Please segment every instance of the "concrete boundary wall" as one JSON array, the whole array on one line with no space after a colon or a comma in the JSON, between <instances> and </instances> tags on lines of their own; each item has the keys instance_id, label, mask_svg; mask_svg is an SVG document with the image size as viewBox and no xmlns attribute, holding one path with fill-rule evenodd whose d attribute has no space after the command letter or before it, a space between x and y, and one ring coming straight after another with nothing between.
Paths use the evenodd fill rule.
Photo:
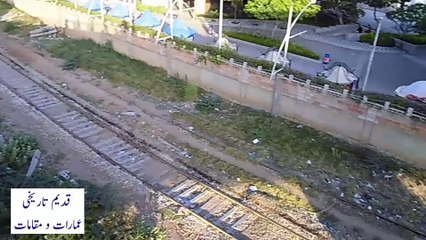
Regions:
<instances>
[{"instance_id":1,"label":"concrete boundary wall","mask_svg":"<svg viewBox=\"0 0 426 240\"><path fill-rule=\"evenodd\" d=\"M374 107L366 104L366 99L359 104L347 98L346 94L334 94L325 87L322 92L311 88L309 81L304 84L296 83L291 78L285 80L275 88L269 77L260 71L249 68L245 65L238 67L231 61L219 65L208 62L199 61L200 53L188 50L179 50L171 46L157 45L152 41L128 34L117 27L103 23L100 19L93 19L72 10L39 0L7 0L19 9L39 18L47 24L65 28L65 34L70 37L82 39L91 39L96 42L102 44L110 41L115 50L132 58L146 62L150 65L166 69L169 74L181 76L196 85L214 93L224 98L253 108L270 112L274 109L274 114L302 122L317 129L357 140L378 147L398 156L419 167L426 168L426 122L410 118L410 110L406 115L394 113L388 110L388 106Z\"/></svg>"}]
</instances>

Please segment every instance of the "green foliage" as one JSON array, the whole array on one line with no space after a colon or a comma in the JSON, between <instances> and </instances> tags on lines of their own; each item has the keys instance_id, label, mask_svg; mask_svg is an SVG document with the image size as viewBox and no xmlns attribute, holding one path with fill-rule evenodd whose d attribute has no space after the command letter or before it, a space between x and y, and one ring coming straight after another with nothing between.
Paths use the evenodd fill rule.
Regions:
<instances>
[{"instance_id":1,"label":"green foliage","mask_svg":"<svg viewBox=\"0 0 426 240\"><path fill-rule=\"evenodd\" d=\"M419 35L397 35L394 37L402 40L411 43L415 45L426 45L426 34L421 34Z\"/></svg>"},{"instance_id":2,"label":"green foliage","mask_svg":"<svg viewBox=\"0 0 426 240\"><path fill-rule=\"evenodd\" d=\"M167 9L165 7L161 6L155 6L145 5L139 2L137 4L137 10L141 12L147 11L151 11L153 13L165 14L167 11Z\"/></svg>"},{"instance_id":3,"label":"green foliage","mask_svg":"<svg viewBox=\"0 0 426 240\"><path fill-rule=\"evenodd\" d=\"M62 181L56 176L46 171L38 170L30 177L25 176L26 167L22 165L18 165L11 161L7 162L2 161L0 165L0 236L6 236L10 231L10 188L59 188L78 187L85 188L86 192L85 197L85 227L86 231L85 235L21 235L15 238L21 240L39 240L43 239L54 240L70 240L117 239L152 240L161 240L166 239L166 233L163 229L156 227L152 228L145 224L139 218L135 207L130 207L126 209L117 209L115 202L119 201L113 194L116 190L109 186L100 187L87 182L80 181L77 186L68 181ZM17 158L23 159L28 156L30 145L33 149L37 144L34 138L26 135L19 135L13 137L9 144L2 149L8 149L13 147L13 155Z\"/></svg>"},{"instance_id":4,"label":"green foliage","mask_svg":"<svg viewBox=\"0 0 426 240\"><path fill-rule=\"evenodd\" d=\"M165 100L176 101L185 101L190 99L194 99L196 95L200 93L200 89L190 84L175 77L171 77L162 69L150 66L144 62L134 60L112 50L110 45L104 46L98 45L90 40L79 40L67 39L62 42L56 43L48 47L48 51L55 57L60 58L65 60L64 68L73 69L79 67L93 72L108 79L117 84L126 84L145 93L159 97Z\"/></svg>"},{"instance_id":5,"label":"green foliage","mask_svg":"<svg viewBox=\"0 0 426 240\"><path fill-rule=\"evenodd\" d=\"M27 135L18 135L7 141L9 142L0 148L0 165L5 164L9 165L13 169L18 169L27 166L29 161L32 156L34 150L37 146L37 143L34 137Z\"/></svg>"},{"instance_id":6,"label":"green foliage","mask_svg":"<svg viewBox=\"0 0 426 240\"><path fill-rule=\"evenodd\" d=\"M420 4L415 4L410 6L406 8L401 8L387 13L386 16L393 21L399 26L400 30L403 34L411 31L416 30L416 25L419 21L420 23L426 15L426 4L422 4L418 3Z\"/></svg>"},{"instance_id":7,"label":"green foliage","mask_svg":"<svg viewBox=\"0 0 426 240\"><path fill-rule=\"evenodd\" d=\"M380 33L377 43L378 46L391 47L395 46L395 42L393 38L394 36L394 35L386 33ZM364 42L368 43L372 45L374 41L375 35L375 33L365 33L360 36L360 42Z\"/></svg>"},{"instance_id":8,"label":"green foliage","mask_svg":"<svg viewBox=\"0 0 426 240\"><path fill-rule=\"evenodd\" d=\"M321 8L323 10L329 10L333 12L338 16L339 24L344 24L343 20L343 16L345 15L350 17L354 19L354 20L358 19L359 16L364 14L364 13L361 9L357 8L357 3L360 1L352 0L326 0L320 2Z\"/></svg>"},{"instance_id":9,"label":"green foliage","mask_svg":"<svg viewBox=\"0 0 426 240\"><path fill-rule=\"evenodd\" d=\"M419 34L420 33L426 34L426 16L425 16L418 22L417 22L416 26L416 30Z\"/></svg>"},{"instance_id":10,"label":"green foliage","mask_svg":"<svg viewBox=\"0 0 426 240\"><path fill-rule=\"evenodd\" d=\"M3 28L3 31L7 33L11 32L19 28L19 26L20 28L19 23L15 22L6 22Z\"/></svg>"},{"instance_id":11,"label":"green foliage","mask_svg":"<svg viewBox=\"0 0 426 240\"><path fill-rule=\"evenodd\" d=\"M217 10L211 10L209 11L205 14L201 14L200 16L208 18L219 18L219 11Z\"/></svg>"},{"instance_id":12,"label":"green foliage","mask_svg":"<svg viewBox=\"0 0 426 240\"><path fill-rule=\"evenodd\" d=\"M278 40L261 36L258 36L246 33L230 32L226 32L226 35L232 38L234 38L264 46L280 48L281 42ZM288 52L317 60L321 59L320 58L320 56L312 51L305 48L299 45L292 43L289 44Z\"/></svg>"},{"instance_id":13,"label":"green foliage","mask_svg":"<svg viewBox=\"0 0 426 240\"><path fill-rule=\"evenodd\" d=\"M297 15L309 2L309 0L299 0L295 1L287 0L249 0L245 7L244 11L249 14L259 19L268 19L285 20L288 18L288 14L291 4L294 3L294 15ZM320 7L317 5L313 5L307 9L300 18L307 18L315 16L320 10Z\"/></svg>"}]
</instances>

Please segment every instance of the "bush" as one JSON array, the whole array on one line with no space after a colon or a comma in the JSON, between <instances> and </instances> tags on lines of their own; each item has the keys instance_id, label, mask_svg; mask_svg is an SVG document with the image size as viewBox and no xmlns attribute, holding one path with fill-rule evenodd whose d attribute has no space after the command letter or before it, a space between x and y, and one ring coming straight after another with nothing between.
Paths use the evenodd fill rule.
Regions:
<instances>
[{"instance_id":1,"label":"bush","mask_svg":"<svg viewBox=\"0 0 426 240\"><path fill-rule=\"evenodd\" d=\"M245 33L233 32L226 32L226 35L232 38L233 38L265 46L270 47L274 47L279 48L281 44L282 43L278 40L271 38L263 37ZM319 55L301 46L296 44L290 43L289 46L288 52L295 54L313 59L318 60L320 59Z\"/></svg>"},{"instance_id":2,"label":"bush","mask_svg":"<svg viewBox=\"0 0 426 240\"><path fill-rule=\"evenodd\" d=\"M381 33L379 36L377 44L377 46L389 47L393 47L395 46L395 42L393 38L394 36L391 34L385 33ZM372 45L374 41L375 35L375 33L365 33L360 36L360 40L358 41L368 43Z\"/></svg>"},{"instance_id":3,"label":"bush","mask_svg":"<svg viewBox=\"0 0 426 240\"><path fill-rule=\"evenodd\" d=\"M8 141L8 143L0 147L0 164L6 164L13 169L18 169L23 167L25 168L28 164L32 156L33 152L37 146L37 143L34 137L27 135L17 135Z\"/></svg>"},{"instance_id":4,"label":"bush","mask_svg":"<svg viewBox=\"0 0 426 240\"><path fill-rule=\"evenodd\" d=\"M394 37L397 38L409 43L416 45L426 45L426 34L422 34L418 35L398 35Z\"/></svg>"}]
</instances>

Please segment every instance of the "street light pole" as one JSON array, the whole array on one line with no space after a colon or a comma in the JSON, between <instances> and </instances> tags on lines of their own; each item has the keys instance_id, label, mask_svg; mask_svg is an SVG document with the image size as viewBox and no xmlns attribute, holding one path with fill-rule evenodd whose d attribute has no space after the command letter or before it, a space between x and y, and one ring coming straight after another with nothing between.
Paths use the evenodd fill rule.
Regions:
<instances>
[{"instance_id":1,"label":"street light pole","mask_svg":"<svg viewBox=\"0 0 426 240\"><path fill-rule=\"evenodd\" d=\"M291 36L291 31L294 26L303 13L305 11L312 5L316 3L316 0L311 0L298 14L294 20L292 18L293 10L293 6L292 4L289 10L289 14L287 24L286 34L285 35L278 51L278 56L280 57L281 56L281 52L284 47L284 59L283 57L284 66L284 68L286 63L287 59L287 56L289 44L290 39L306 32L306 31L301 32ZM270 80L273 80L274 76L280 72L283 68L280 69L276 71L277 59L274 59L274 62L270 78Z\"/></svg>"},{"instance_id":2,"label":"street light pole","mask_svg":"<svg viewBox=\"0 0 426 240\"><path fill-rule=\"evenodd\" d=\"M382 18L379 18L378 21L378 25L376 31L372 50L370 54L368 63L365 77L362 88L362 91L365 91L370 73L371 68L375 52L376 47L378 40L382 24Z\"/></svg>"},{"instance_id":3,"label":"street light pole","mask_svg":"<svg viewBox=\"0 0 426 240\"><path fill-rule=\"evenodd\" d=\"M224 0L220 0L219 13L219 23L218 40L218 47L221 48L222 42L223 23L223 4Z\"/></svg>"}]
</instances>

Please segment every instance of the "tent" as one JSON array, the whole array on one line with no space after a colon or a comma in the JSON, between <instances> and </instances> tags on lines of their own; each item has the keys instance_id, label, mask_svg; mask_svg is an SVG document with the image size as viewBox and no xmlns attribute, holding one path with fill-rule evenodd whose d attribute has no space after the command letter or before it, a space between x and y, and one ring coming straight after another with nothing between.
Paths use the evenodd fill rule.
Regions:
<instances>
[{"instance_id":1,"label":"tent","mask_svg":"<svg viewBox=\"0 0 426 240\"><path fill-rule=\"evenodd\" d=\"M421 100L426 101L426 80L424 81L417 81L407 86L401 86L396 89L395 92L396 95L402 97L412 99L417 99Z\"/></svg>"},{"instance_id":2,"label":"tent","mask_svg":"<svg viewBox=\"0 0 426 240\"><path fill-rule=\"evenodd\" d=\"M122 3L115 5L107 14L114 17L120 18L124 18L129 17L129 9L127 5L125 4L120 4Z\"/></svg>"},{"instance_id":3,"label":"tent","mask_svg":"<svg viewBox=\"0 0 426 240\"><path fill-rule=\"evenodd\" d=\"M100 0L88 0L84 5L83 7L92 11L100 11L101 9L101 4ZM105 9L106 5L104 2L104 7Z\"/></svg>"},{"instance_id":4,"label":"tent","mask_svg":"<svg viewBox=\"0 0 426 240\"><path fill-rule=\"evenodd\" d=\"M134 21L134 24L139 26L148 27L152 28L161 25L161 20L157 19L150 11L145 11L143 14Z\"/></svg>"},{"instance_id":5,"label":"tent","mask_svg":"<svg viewBox=\"0 0 426 240\"><path fill-rule=\"evenodd\" d=\"M324 75L324 76L328 81L342 85L348 85L358 80L358 78L353 72L349 70L349 68L346 64L342 63L336 63L331 66L327 70Z\"/></svg>"},{"instance_id":6,"label":"tent","mask_svg":"<svg viewBox=\"0 0 426 240\"><path fill-rule=\"evenodd\" d=\"M178 19L173 21L173 36L175 37L188 39L189 38L193 38L195 35L195 31L188 27L184 25L184 24L180 19L179 21ZM166 34L171 35L171 31L170 24L165 24L164 28L163 30Z\"/></svg>"},{"instance_id":7,"label":"tent","mask_svg":"<svg viewBox=\"0 0 426 240\"><path fill-rule=\"evenodd\" d=\"M270 48L259 57L258 57L259 59L273 62L277 61L277 64L284 65L285 62L285 65L290 65L290 60L287 58L284 62L283 55L284 54L279 55L278 49L272 48Z\"/></svg>"}]
</instances>

